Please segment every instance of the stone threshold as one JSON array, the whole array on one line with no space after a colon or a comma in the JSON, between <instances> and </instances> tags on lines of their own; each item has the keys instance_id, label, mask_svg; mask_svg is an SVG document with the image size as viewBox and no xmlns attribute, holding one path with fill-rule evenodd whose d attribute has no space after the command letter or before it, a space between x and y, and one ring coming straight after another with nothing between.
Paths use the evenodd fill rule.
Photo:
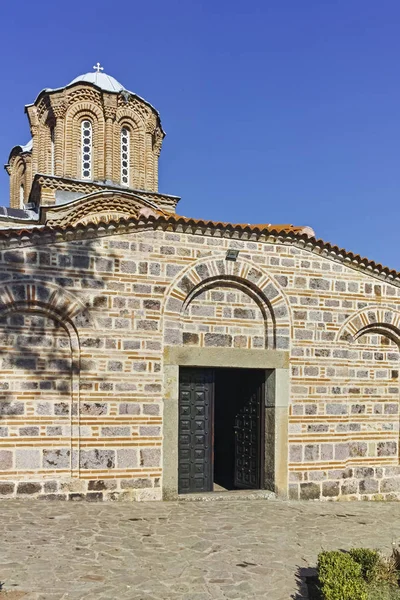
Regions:
<instances>
[{"instance_id":1,"label":"stone threshold","mask_svg":"<svg viewBox=\"0 0 400 600\"><path fill-rule=\"evenodd\" d=\"M265 499L266 500L276 500L276 495L274 492L267 490L233 490L229 491L197 493L179 494L178 497L178 501L188 502L201 501L241 501Z\"/></svg>"}]
</instances>

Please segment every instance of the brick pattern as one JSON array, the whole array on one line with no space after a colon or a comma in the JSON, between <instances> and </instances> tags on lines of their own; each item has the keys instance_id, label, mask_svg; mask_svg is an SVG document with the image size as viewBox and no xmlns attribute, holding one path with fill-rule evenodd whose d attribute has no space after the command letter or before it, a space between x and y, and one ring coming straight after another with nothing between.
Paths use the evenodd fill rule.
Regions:
<instances>
[{"instance_id":1,"label":"brick pattern","mask_svg":"<svg viewBox=\"0 0 400 600\"><path fill-rule=\"evenodd\" d=\"M20 208L20 186L24 185L25 202L28 200L33 181L33 176L37 173L77 179L81 179L81 122L87 118L92 122L93 132L93 152L92 165L93 181L108 181L121 185L120 133L123 127L128 128L130 132L130 188L158 192L158 160L164 135L158 114L147 102L133 95L124 100L117 95L95 89L89 85L77 84L70 88L59 91L52 91L41 94L34 104L26 107L33 139L33 150L28 153L15 153L7 167L10 177L10 207ZM52 173L51 129L54 128L54 141L55 173Z\"/></svg>"},{"instance_id":2,"label":"brick pattern","mask_svg":"<svg viewBox=\"0 0 400 600\"><path fill-rule=\"evenodd\" d=\"M265 348L267 344L266 333L266 323L261 309L253 299L243 292L239 291L233 287L226 287L217 285L210 290L204 291L194 298L185 311L183 319L183 327L182 340L184 345L189 345L209 347Z\"/></svg>"},{"instance_id":3,"label":"brick pattern","mask_svg":"<svg viewBox=\"0 0 400 600\"><path fill-rule=\"evenodd\" d=\"M289 442L290 497L295 498L400 498L400 475L398 441L400 286L385 283L331 259L290 245L271 241L242 241L208 235L147 229L120 233L117 228L103 237L55 242L21 240L18 247L0 252L2 339L1 403L22 404L21 413L1 415L0 427L7 428L7 436L0 437L1 462L0 495L67 496L97 494L96 498L160 499L161 495L162 457L163 349L165 345L234 345L243 336L247 347L255 348L264 333L263 347L289 349L291 372ZM59 357L71 371L70 400L59 399L68 389L44 388L58 379L54 363ZM224 260L228 247L240 250L237 263ZM70 414L55 414L56 404L73 405ZM49 402L48 414L38 415L38 405ZM62 435L50 437L50 427L61 427ZM15 364L8 360L33 360L37 362ZM29 467L16 469L23 459ZM72 452L67 456L67 438ZM37 335L42 340L35 349Z\"/></svg>"}]
</instances>

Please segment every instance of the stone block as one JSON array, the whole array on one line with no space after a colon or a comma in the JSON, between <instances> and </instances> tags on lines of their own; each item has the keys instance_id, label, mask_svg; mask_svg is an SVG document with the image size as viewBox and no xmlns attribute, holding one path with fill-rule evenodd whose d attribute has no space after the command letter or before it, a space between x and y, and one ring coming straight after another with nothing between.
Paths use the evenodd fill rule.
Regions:
<instances>
[{"instance_id":1,"label":"stone block","mask_svg":"<svg viewBox=\"0 0 400 600\"><path fill-rule=\"evenodd\" d=\"M43 487L43 491L46 493L53 493L57 491L58 487L58 482L56 481L46 480L44 483Z\"/></svg>"},{"instance_id":2,"label":"stone block","mask_svg":"<svg viewBox=\"0 0 400 600\"><path fill-rule=\"evenodd\" d=\"M160 404L156 403L151 403L149 404L144 404L143 407L143 414L148 415L159 415L160 413Z\"/></svg>"},{"instance_id":3,"label":"stone block","mask_svg":"<svg viewBox=\"0 0 400 600\"><path fill-rule=\"evenodd\" d=\"M131 428L128 426L107 426L105 427L101 427L101 436L104 437L129 437L131 432Z\"/></svg>"},{"instance_id":4,"label":"stone block","mask_svg":"<svg viewBox=\"0 0 400 600\"><path fill-rule=\"evenodd\" d=\"M28 495L35 494L39 493L42 489L42 485L40 483L30 482L19 482L17 486L17 495L19 494Z\"/></svg>"},{"instance_id":5,"label":"stone block","mask_svg":"<svg viewBox=\"0 0 400 600\"><path fill-rule=\"evenodd\" d=\"M43 468L48 469L66 469L70 468L70 450L65 448L59 449L55 449L43 449Z\"/></svg>"},{"instance_id":6,"label":"stone block","mask_svg":"<svg viewBox=\"0 0 400 600\"><path fill-rule=\"evenodd\" d=\"M301 462L302 460L302 445L291 444L289 450L289 458L290 462Z\"/></svg>"},{"instance_id":7,"label":"stone block","mask_svg":"<svg viewBox=\"0 0 400 600\"><path fill-rule=\"evenodd\" d=\"M0 450L0 471L4 470L4 471L12 469L13 465L13 455L12 451L6 450Z\"/></svg>"},{"instance_id":8,"label":"stone block","mask_svg":"<svg viewBox=\"0 0 400 600\"><path fill-rule=\"evenodd\" d=\"M88 492L85 497L86 501L91 502L103 501L103 493L101 492Z\"/></svg>"},{"instance_id":9,"label":"stone block","mask_svg":"<svg viewBox=\"0 0 400 600\"><path fill-rule=\"evenodd\" d=\"M397 454L397 443L394 441L389 441L387 442L379 442L377 445L377 452L378 456L396 456Z\"/></svg>"},{"instance_id":10,"label":"stone block","mask_svg":"<svg viewBox=\"0 0 400 600\"><path fill-rule=\"evenodd\" d=\"M41 465L41 461L40 450L33 448L17 448L15 452L15 459L16 469L21 470L35 470L40 469Z\"/></svg>"},{"instance_id":11,"label":"stone block","mask_svg":"<svg viewBox=\"0 0 400 600\"><path fill-rule=\"evenodd\" d=\"M383 493L396 492L400 492L400 478L386 478L388 479L384 479L380 480L380 492Z\"/></svg>"},{"instance_id":12,"label":"stone block","mask_svg":"<svg viewBox=\"0 0 400 600\"><path fill-rule=\"evenodd\" d=\"M209 333L205 333L205 345L209 347L232 347L232 336L227 334Z\"/></svg>"},{"instance_id":13,"label":"stone block","mask_svg":"<svg viewBox=\"0 0 400 600\"><path fill-rule=\"evenodd\" d=\"M123 403L119 404L119 414L134 415L139 415L140 413L140 405L136 403Z\"/></svg>"},{"instance_id":14,"label":"stone block","mask_svg":"<svg viewBox=\"0 0 400 600\"><path fill-rule=\"evenodd\" d=\"M349 445L349 455L352 457L365 457L367 454L368 448L367 443L363 442L350 442Z\"/></svg>"},{"instance_id":15,"label":"stone block","mask_svg":"<svg viewBox=\"0 0 400 600\"><path fill-rule=\"evenodd\" d=\"M347 443L337 443L334 448L335 452L335 460L346 460L349 456L349 444Z\"/></svg>"},{"instance_id":16,"label":"stone block","mask_svg":"<svg viewBox=\"0 0 400 600\"><path fill-rule=\"evenodd\" d=\"M321 486L316 483L301 483L300 486L300 500L306 500L319 499L320 497L321 492L320 487Z\"/></svg>"},{"instance_id":17,"label":"stone block","mask_svg":"<svg viewBox=\"0 0 400 600\"><path fill-rule=\"evenodd\" d=\"M147 488L152 487L152 483L150 478L138 478L136 479L123 479L120 483L121 489L134 489Z\"/></svg>"},{"instance_id":18,"label":"stone block","mask_svg":"<svg viewBox=\"0 0 400 600\"><path fill-rule=\"evenodd\" d=\"M161 434L161 428L162 427L158 426L146 425L148 426L140 426L139 429L139 435L145 437L153 437L160 436Z\"/></svg>"},{"instance_id":19,"label":"stone block","mask_svg":"<svg viewBox=\"0 0 400 600\"><path fill-rule=\"evenodd\" d=\"M322 495L325 497L335 497L339 495L339 482L335 481L324 481L322 484Z\"/></svg>"},{"instance_id":20,"label":"stone block","mask_svg":"<svg viewBox=\"0 0 400 600\"><path fill-rule=\"evenodd\" d=\"M350 480L343 481L341 485L341 494L344 495L353 495L358 493L358 483L357 481L353 479L348 479Z\"/></svg>"},{"instance_id":21,"label":"stone block","mask_svg":"<svg viewBox=\"0 0 400 600\"><path fill-rule=\"evenodd\" d=\"M14 493L15 485L13 482L0 482L0 496L6 496L11 495Z\"/></svg>"},{"instance_id":22,"label":"stone block","mask_svg":"<svg viewBox=\"0 0 400 600\"><path fill-rule=\"evenodd\" d=\"M362 494L374 494L378 492L379 488L379 481L371 478L367 478L369 479L361 480L359 483L359 492Z\"/></svg>"},{"instance_id":23,"label":"stone block","mask_svg":"<svg viewBox=\"0 0 400 600\"><path fill-rule=\"evenodd\" d=\"M199 335L195 333L187 332L183 332L182 336L183 338L183 344L186 345L198 345L199 343Z\"/></svg>"},{"instance_id":24,"label":"stone block","mask_svg":"<svg viewBox=\"0 0 400 600\"><path fill-rule=\"evenodd\" d=\"M139 464L138 455L138 450L135 448L125 448L117 450L117 468L126 468L128 469L137 468Z\"/></svg>"},{"instance_id":25,"label":"stone block","mask_svg":"<svg viewBox=\"0 0 400 600\"><path fill-rule=\"evenodd\" d=\"M0 401L0 415L4 417L5 416L15 416L24 414L24 403L22 402Z\"/></svg>"},{"instance_id":26,"label":"stone block","mask_svg":"<svg viewBox=\"0 0 400 600\"><path fill-rule=\"evenodd\" d=\"M52 493L48 494L42 494L37 498L44 501L66 501L67 499L67 495L65 494L59 494Z\"/></svg>"},{"instance_id":27,"label":"stone block","mask_svg":"<svg viewBox=\"0 0 400 600\"><path fill-rule=\"evenodd\" d=\"M98 491L115 490L117 486L116 480L90 480L88 483L88 490L91 491Z\"/></svg>"},{"instance_id":28,"label":"stone block","mask_svg":"<svg viewBox=\"0 0 400 600\"><path fill-rule=\"evenodd\" d=\"M333 444L321 444L321 460L325 461L329 461L333 459Z\"/></svg>"},{"instance_id":29,"label":"stone block","mask_svg":"<svg viewBox=\"0 0 400 600\"><path fill-rule=\"evenodd\" d=\"M289 484L289 500L298 500L299 498L299 488L298 484Z\"/></svg>"},{"instance_id":30,"label":"stone block","mask_svg":"<svg viewBox=\"0 0 400 600\"><path fill-rule=\"evenodd\" d=\"M160 467L161 455L161 450L158 448L144 448L140 450L140 466L147 467Z\"/></svg>"},{"instance_id":31,"label":"stone block","mask_svg":"<svg viewBox=\"0 0 400 600\"><path fill-rule=\"evenodd\" d=\"M312 444L310 445L306 445L305 447L304 456L304 460L307 461L315 461L319 460L320 449L318 444Z\"/></svg>"},{"instance_id":32,"label":"stone block","mask_svg":"<svg viewBox=\"0 0 400 600\"><path fill-rule=\"evenodd\" d=\"M115 468L115 450L95 449L91 449L89 450L81 450L80 463L80 467L83 469L93 470L100 469L108 469Z\"/></svg>"}]
</instances>

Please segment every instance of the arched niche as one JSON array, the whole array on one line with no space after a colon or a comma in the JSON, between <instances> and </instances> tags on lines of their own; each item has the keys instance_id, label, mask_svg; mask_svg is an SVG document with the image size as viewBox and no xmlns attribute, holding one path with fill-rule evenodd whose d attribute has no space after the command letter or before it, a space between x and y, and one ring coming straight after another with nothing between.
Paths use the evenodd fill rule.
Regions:
<instances>
[{"instance_id":1,"label":"arched niche","mask_svg":"<svg viewBox=\"0 0 400 600\"><path fill-rule=\"evenodd\" d=\"M290 340L290 317L286 299L276 283L266 274L251 263L244 260L233 262L226 261L221 258L212 258L201 261L185 270L173 283L168 291L164 307L164 341L166 345L181 345L190 344L207 345L220 344L226 347L281 349L285 350L289 348Z\"/></svg>"}]
</instances>

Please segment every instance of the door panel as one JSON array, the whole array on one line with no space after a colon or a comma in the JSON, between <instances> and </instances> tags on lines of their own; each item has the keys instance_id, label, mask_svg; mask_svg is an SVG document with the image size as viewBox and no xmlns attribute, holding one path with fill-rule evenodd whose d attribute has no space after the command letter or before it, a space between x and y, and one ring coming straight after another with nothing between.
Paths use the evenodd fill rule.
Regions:
<instances>
[{"instance_id":1,"label":"door panel","mask_svg":"<svg viewBox=\"0 0 400 600\"><path fill-rule=\"evenodd\" d=\"M241 387L240 393L242 400L241 407L238 411L235 417L235 461L234 484L236 488L259 489L261 484L262 455L261 450L263 445L264 409L263 401L264 393L264 374L259 372L253 371L250 377L243 377L240 387Z\"/></svg>"},{"instance_id":2,"label":"door panel","mask_svg":"<svg viewBox=\"0 0 400 600\"><path fill-rule=\"evenodd\" d=\"M183 493L212 491L213 487L213 411L214 389L214 373L212 369L198 369L180 368L179 397L179 425L178 458L178 492Z\"/></svg>"}]
</instances>

